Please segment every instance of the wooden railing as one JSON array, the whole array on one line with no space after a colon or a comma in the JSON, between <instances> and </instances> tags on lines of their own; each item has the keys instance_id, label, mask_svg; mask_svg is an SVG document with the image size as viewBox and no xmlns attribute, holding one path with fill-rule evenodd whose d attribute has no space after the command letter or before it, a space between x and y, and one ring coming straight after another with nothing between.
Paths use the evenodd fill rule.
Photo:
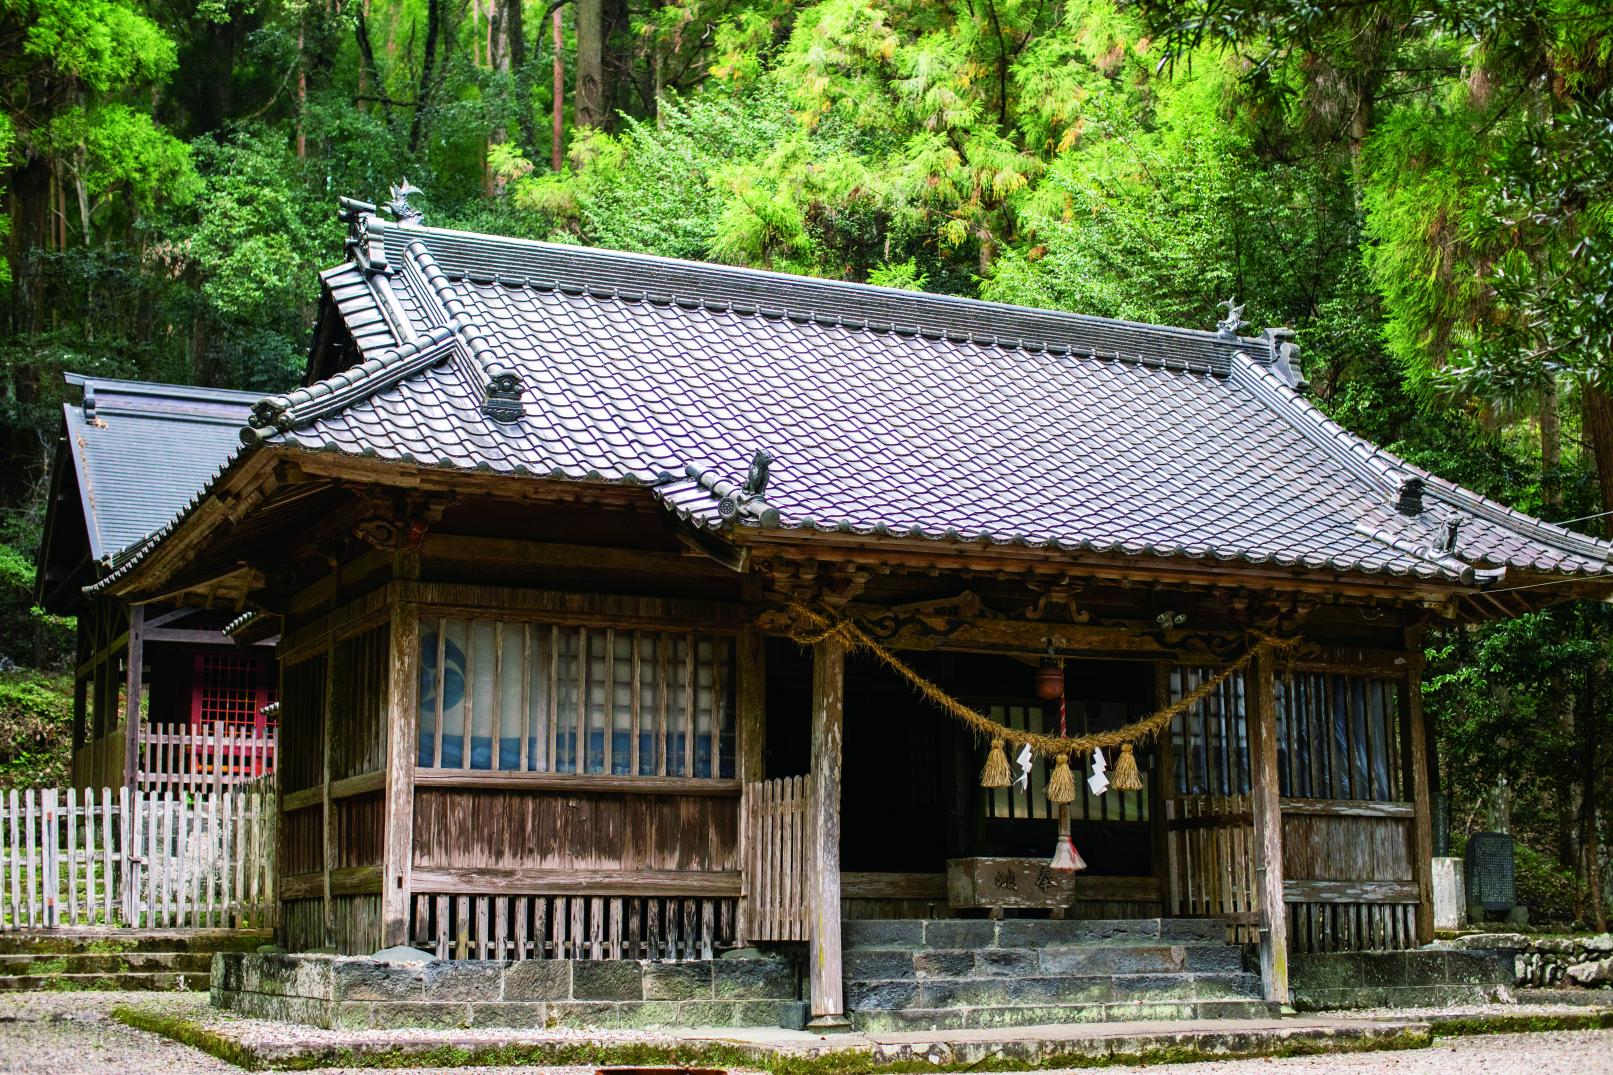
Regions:
<instances>
[{"instance_id":1,"label":"wooden railing","mask_svg":"<svg viewBox=\"0 0 1613 1075\"><path fill-rule=\"evenodd\" d=\"M136 736L136 788L143 792L167 792L174 794L218 793L264 777L275 771L277 752L277 727L272 723L262 727L211 723L200 728L190 725L142 725ZM72 775L74 788L119 787L123 782L127 730L122 726L82 747L74 754Z\"/></svg>"},{"instance_id":2,"label":"wooden railing","mask_svg":"<svg viewBox=\"0 0 1613 1075\"><path fill-rule=\"evenodd\" d=\"M646 959L669 960L711 959L718 950L735 944L735 899L722 897L576 895L572 896L485 894L414 896L411 921L411 942L443 959L514 960L537 959Z\"/></svg>"},{"instance_id":3,"label":"wooden railing","mask_svg":"<svg viewBox=\"0 0 1613 1075\"><path fill-rule=\"evenodd\" d=\"M809 940L807 909L808 885L809 806L811 799L811 776L799 776L744 784L741 815L744 888L741 930L746 941Z\"/></svg>"},{"instance_id":4,"label":"wooden railing","mask_svg":"<svg viewBox=\"0 0 1613 1075\"><path fill-rule=\"evenodd\" d=\"M214 723L199 727L188 725L145 725L140 728L137 743L137 781L140 791L179 795L187 792L215 794L262 778L275 770L277 747L277 726L270 724L263 727Z\"/></svg>"},{"instance_id":5,"label":"wooden railing","mask_svg":"<svg viewBox=\"0 0 1613 1075\"><path fill-rule=\"evenodd\" d=\"M0 794L0 930L78 926L151 928L260 927L272 924L277 907L274 883L275 806L272 780L228 791L184 798L119 789L19 789Z\"/></svg>"}]
</instances>

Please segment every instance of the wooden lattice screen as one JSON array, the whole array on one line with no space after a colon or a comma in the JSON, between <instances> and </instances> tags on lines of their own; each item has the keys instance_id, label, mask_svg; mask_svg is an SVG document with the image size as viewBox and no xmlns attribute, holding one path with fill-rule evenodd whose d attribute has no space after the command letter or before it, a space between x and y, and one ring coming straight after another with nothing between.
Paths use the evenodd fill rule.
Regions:
<instances>
[{"instance_id":1,"label":"wooden lattice screen","mask_svg":"<svg viewBox=\"0 0 1613 1075\"><path fill-rule=\"evenodd\" d=\"M746 941L784 941L809 939L807 908L809 823L812 781L810 775L747 783L743 792L741 821L744 871L747 887L744 901L743 930Z\"/></svg>"}]
</instances>

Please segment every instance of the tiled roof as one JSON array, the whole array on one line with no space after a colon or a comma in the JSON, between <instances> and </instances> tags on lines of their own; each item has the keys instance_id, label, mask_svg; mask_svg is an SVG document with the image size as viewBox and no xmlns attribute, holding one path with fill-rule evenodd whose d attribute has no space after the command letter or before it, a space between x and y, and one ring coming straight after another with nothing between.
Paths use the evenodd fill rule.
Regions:
<instances>
[{"instance_id":1,"label":"tiled roof","mask_svg":"<svg viewBox=\"0 0 1613 1075\"><path fill-rule=\"evenodd\" d=\"M364 362L321 383L258 403L243 439L467 470L651 486L668 508L697 527L842 532L1252 563L1490 583L1509 567L1545 573L1613 574L1612 546L1497 506L1394 458L1329 421L1295 391L1281 337L1184 330L644 256L453 232L358 218L353 263L325 275L334 300L360 340ZM758 450L774 457L764 490L747 489L746 474Z\"/></svg>"},{"instance_id":2,"label":"tiled roof","mask_svg":"<svg viewBox=\"0 0 1613 1075\"><path fill-rule=\"evenodd\" d=\"M71 382L83 386L84 402L64 404L65 424L93 558L109 558L167 524L240 448L239 432L259 394L69 375Z\"/></svg>"}]
</instances>

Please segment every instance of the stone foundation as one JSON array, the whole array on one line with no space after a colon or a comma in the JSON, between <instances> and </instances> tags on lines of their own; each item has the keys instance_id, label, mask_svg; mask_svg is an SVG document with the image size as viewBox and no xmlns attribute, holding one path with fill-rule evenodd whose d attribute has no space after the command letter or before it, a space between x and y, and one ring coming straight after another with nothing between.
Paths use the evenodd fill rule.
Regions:
<instances>
[{"instance_id":1,"label":"stone foundation","mask_svg":"<svg viewBox=\"0 0 1613 1075\"><path fill-rule=\"evenodd\" d=\"M406 963L324 955L220 953L213 958L212 1005L255 1018L302 1023L323 1028L585 1027L589 1028L799 1025L800 972L790 960L779 958L719 959L681 962L532 960L516 962L434 960Z\"/></svg>"},{"instance_id":2,"label":"stone foundation","mask_svg":"<svg viewBox=\"0 0 1613 1075\"><path fill-rule=\"evenodd\" d=\"M1353 952L1318 954L1297 954L1290 957L1290 982L1294 1007L1300 1011L1392 1007L1423 1007L1511 1000L1512 969L1510 957L1487 951L1461 951L1427 948L1401 952Z\"/></svg>"},{"instance_id":3,"label":"stone foundation","mask_svg":"<svg viewBox=\"0 0 1613 1075\"><path fill-rule=\"evenodd\" d=\"M1512 963L1514 984L1520 988L1607 988L1613 985L1613 934L1550 936L1536 936L1512 933L1468 934L1444 943L1452 949L1470 951L1491 951L1506 957Z\"/></svg>"}]
</instances>

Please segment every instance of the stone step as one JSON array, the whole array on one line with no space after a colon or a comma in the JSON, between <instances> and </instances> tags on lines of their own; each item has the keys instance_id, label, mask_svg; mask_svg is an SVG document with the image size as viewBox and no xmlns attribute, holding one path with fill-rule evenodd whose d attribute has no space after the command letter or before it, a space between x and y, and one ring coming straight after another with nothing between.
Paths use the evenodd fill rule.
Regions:
<instances>
[{"instance_id":1,"label":"stone step","mask_svg":"<svg viewBox=\"0 0 1613 1075\"><path fill-rule=\"evenodd\" d=\"M1258 975L1231 973L1227 974L1164 974L965 977L929 979L849 980L845 982L845 1001L848 1011L1037 1006L1103 1005L1115 1003L1170 1003L1209 1000L1258 1000L1261 994Z\"/></svg>"},{"instance_id":2,"label":"stone step","mask_svg":"<svg viewBox=\"0 0 1613 1075\"><path fill-rule=\"evenodd\" d=\"M1078 947L1065 945L1034 948L938 949L857 948L844 952L843 973L847 979L881 980L1040 975L1111 975L1193 973L1237 973L1243 971L1243 957L1239 948L1222 943L1189 945L1103 946Z\"/></svg>"},{"instance_id":3,"label":"stone step","mask_svg":"<svg viewBox=\"0 0 1613 1075\"><path fill-rule=\"evenodd\" d=\"M0 978L19 975L36 976L63 974L103 974L129 972L157 972L162 971L207 975L211 970L212 952L147 952L133 951L116 953L71 952L67 953L36 953L25 955L0 955Z\"/></svg>"},{"instance_id":4,"label":"stone step","mask_svg":"<svg viewBox=\"0 0 1613 1075\"><path fill-rule=\"evenodd\" d=\"M126 972L107 974L81 973L34 975L13 975L0 977L0 992L69 991L99 990L112 991L203 991L209 988L209 976L204 973L178 973L163 971L159 972Z\"/></svg>"},{"instance_id":5,"label":"stone step","mask_svg":"<svg viewBox=\"0 0 1613 1075\"><path fill-rule=\"evenodd\" d=\"M147 952L176 952L255 951L259 946L273 942L273 930L190 929L62 928L0 933L0 955Z\"/></svg>"},{"instance_id":6,"label":"stone step","mask_svg":"<svg viewBox=\"0 0 1613 1075\"><path fill-rule=\"evenodd\" d=\"M850 919L843 921L843 945L847 950L1026 948L1056 947L1137 946L1226 944L1226 926L1218 919L1153 918L1116 920L978 919L900 919L884 920Z\"/></svg>"},{"instance_id":7,"label":"stone step","mask_svg":"<svg viewBox=\"0 0 1613 1075\"><path fill-rule=\"evenodd\" d=\"M1093 1004L1003 1005L968 1007L889 1009L848 1012L848 1020L861 1032L891 1032L1010 1027L1077 1023L1271 1018L1280 1014L1280 1006L1260 1000L1246 999L1209 999L1185 1001L1118 1002Z\"/></svg>"}]
</instances>

